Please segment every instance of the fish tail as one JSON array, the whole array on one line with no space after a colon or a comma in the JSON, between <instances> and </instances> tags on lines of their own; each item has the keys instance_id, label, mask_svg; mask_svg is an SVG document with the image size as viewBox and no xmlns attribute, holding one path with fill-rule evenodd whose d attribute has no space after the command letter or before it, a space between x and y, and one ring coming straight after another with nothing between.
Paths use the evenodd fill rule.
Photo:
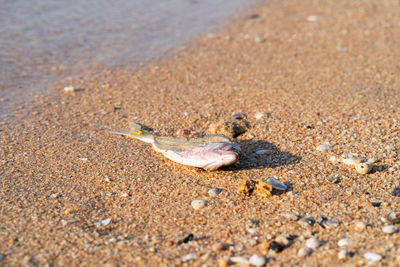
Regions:
<instances>
[{"instance_id":1,"label":"fish tail","mask_svg":"<svg viewBox=\"0 0 400 267\"><path fill-rule=\"evenodd\" d=\"M128 136L142 141L148 143L153 143L154 141L154 137L151 132L153 131L149 128L140 124L132 122L131 125L131 130L129 131L109 131L112 133Z\"/></svg>"}]
</instances>

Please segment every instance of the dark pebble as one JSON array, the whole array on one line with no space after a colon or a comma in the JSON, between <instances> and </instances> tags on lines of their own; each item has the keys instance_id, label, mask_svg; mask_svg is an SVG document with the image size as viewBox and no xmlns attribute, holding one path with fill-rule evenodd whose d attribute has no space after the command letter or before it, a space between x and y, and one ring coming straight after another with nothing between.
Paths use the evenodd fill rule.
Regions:
<instances>
[{"instance_id":1,"label":"dark pebble","mask_svg":"<svg viewBox=\"0 0 400 267\"><path fill-rule=\"evenodd\" d=\"M395 188L394 192L393 193L394 196L399 197L400 197L400 188Z\"/></svg>"},{"instance_id":2,"label":"dark pebble","mask_svg":"<svg viewBox=\"0 0 400 267\"><path fill-rule=\"evenodd\" d=\"M275 241L273 241L269 243L269 249L275 251L279 253L279 252L283 251L283 250L285 247L277 242Z\"/></svg>"},{"instance_id":3,"label":"dark pebble","mask_svg":"<svg viewBox=\"0 0 400 267\"><path fill-rule=\"evenodd\" d=\"M188 242L193 240L194 239L194 235L192 234L187 235L185 238L184 238L181 240L177 242L176 241L176 245L180 245L184 243L188 243Z\"/></svg>"},{"instance_id":4,"label":"dark pebble","mask_svg":"<svg viewBox=\"0 0 400 267\"><path fill-rule=\"evenodd\" d=\"M6 258L6 255L4 254L0 254L0 260L2 260Z\"/></svg>"},{"instance_id":5,"label":"dark pebble","mask_svg":"<svg viewBox=\"0 0 400 267\"><path fill-rule=\"evenodd\" d=\"M371 202L372 206L375 207L380 207L381 206L381 202Z\"/></svg>"},{"instance_id":6,"label":"dark pebble","mask_svg":"<svg viewBox=\"0 0 400 267\"><path fill-rule=\"evenodd\" d=\"M240 120L247 118L247 115L242 113L237 113L239 114L234 114L232 117L233 119Z\"/></svg>"}]
</instances>

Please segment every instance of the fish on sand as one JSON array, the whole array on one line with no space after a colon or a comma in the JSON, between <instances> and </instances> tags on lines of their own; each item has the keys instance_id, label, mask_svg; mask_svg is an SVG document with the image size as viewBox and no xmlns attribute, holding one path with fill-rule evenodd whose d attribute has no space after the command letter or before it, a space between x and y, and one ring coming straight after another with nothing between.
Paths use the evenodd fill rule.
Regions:
<instances>
[{"instance_id":1,"label":"fish on sand","mask_svg":"<svg viewBox=\"0 0 400 267\"><path fill-rule=\"evenodd\" d=\"M138 123L132 122L130 131L110 131L113 133L125 135L139 140L151 144L154 150L161 153L167 158L171 160L184 165L202 168L206 170L215 170L223 166L234 164L238 160L239 156L240 150L227 136L219 134L210 135L206 135L198 137L174 137L160 136L153 133L149 128Z\"/></svg>"}]
</instances>

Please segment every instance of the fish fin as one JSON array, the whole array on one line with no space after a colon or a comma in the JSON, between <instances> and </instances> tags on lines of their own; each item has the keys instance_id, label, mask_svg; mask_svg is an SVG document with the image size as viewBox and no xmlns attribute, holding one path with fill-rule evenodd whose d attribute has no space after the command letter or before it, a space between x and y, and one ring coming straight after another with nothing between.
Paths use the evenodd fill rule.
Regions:
<instances>
[{"instance_id":1,"label":"fish fin","mask_svg":"<svg viewBox=\"0 0 400 267\"><path fill-rule=\"evenodd\" d=\"M153 143L154 141L154 136L150 133L153 131L149 128L140 124L132 122L131 125L131 130L129 131L109 131L112 133L128 136L142 141L148 143Z\"/></svg>"}]
</instances>

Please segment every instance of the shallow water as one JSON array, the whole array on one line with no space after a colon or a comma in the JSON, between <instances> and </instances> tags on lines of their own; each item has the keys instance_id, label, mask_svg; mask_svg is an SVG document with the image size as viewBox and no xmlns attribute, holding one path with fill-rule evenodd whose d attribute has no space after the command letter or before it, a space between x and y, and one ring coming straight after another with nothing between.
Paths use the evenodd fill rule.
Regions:
<instances>
[{"instance_id":1,"label":"shallow water","mask_svg":"<svg viewBox=\"0 0 400 267\"><path fill-rule=\"evenodd\" d=\"M221 23L224 18L237 12L239 8L248 5L251 1L239 0L165 0L161 1L149 0L132 1L118 0L60 0L56 1L46 0L22 0L16 1L0 0L0 106L5 107L6 103L16 104L17 99L46 87L50 83L62 77L80 74L84 70L104 66L108 67L134 65L144 62L152 58L161 56L169 50L179 46L190 36L204 32Z\"/></svg>"}]
</instances>

